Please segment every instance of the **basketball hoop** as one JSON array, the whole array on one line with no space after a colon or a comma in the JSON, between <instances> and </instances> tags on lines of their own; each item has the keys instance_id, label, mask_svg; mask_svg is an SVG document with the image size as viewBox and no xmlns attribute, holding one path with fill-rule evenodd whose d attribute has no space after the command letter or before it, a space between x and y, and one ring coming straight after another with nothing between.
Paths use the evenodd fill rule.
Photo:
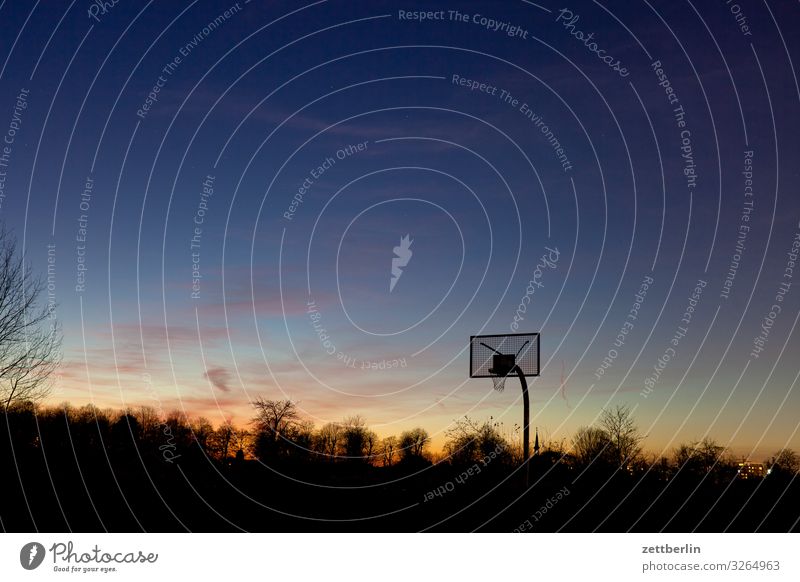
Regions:
<instances>
[{"instance_id":1,"label":"basketball hoop","mask_svg":"<svg viewBox=\"0 0 800 582\"><path fill-rule=\"evenodd\" d=\"M522 333L518 334L490 335L470 336L470 378L489 378L514 376L518 374L516 367L525 376L538 376L540 367L539 360L539 333Z\"/></svg>"},{"instance_id":2,"label":"basketball hoop","mask_svg":"<svg viewBox=\"0 0 800 582\"><path fill-rule=\"evenodd\" d=\"M516 370L516 356L514 355L500 353L492 347L483 342L479 342L481 346L492 351L492 367L488 371L493 383L494 389L499 392L504 390L505 381L509 375L514 374Z\"/></svg>"},{"instance_id":3,"label":"basketball hoop","mask_svg":"<svg viewBox=\"0 0 800 582\"><path fill-rule=\"evenodd\" d=\"M540 335L536 333L521 334L485 335L470 337L470 378L491 378L495 390L501 393L504 389L505 382L509 375L519 376L523 398L523 457L525 465L525 484L527 489L529 481L529 428L530 406L526 376L538 376L540 372L540 354L539 343Z\"/></svg>"}]
</instances>

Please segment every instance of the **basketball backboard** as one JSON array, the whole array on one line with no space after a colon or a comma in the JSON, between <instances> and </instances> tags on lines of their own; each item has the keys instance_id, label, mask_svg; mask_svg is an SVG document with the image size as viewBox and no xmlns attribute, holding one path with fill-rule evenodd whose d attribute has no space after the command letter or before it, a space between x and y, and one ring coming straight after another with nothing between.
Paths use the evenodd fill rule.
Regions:
<instances>
[{"instance_id":1,"label":"basketball backboard","mask_svg":"<svg viewBox=\"0 0 800 582\"><path fill-rule=\"evenodd\" d=\"M518 365L524 376L538 376L540 372L540 366L539 333L520 333L514 334L480 335L470 337L470 377L475 378L503 377L515 372L513 367Z\"/></svg>"}]
</instances>

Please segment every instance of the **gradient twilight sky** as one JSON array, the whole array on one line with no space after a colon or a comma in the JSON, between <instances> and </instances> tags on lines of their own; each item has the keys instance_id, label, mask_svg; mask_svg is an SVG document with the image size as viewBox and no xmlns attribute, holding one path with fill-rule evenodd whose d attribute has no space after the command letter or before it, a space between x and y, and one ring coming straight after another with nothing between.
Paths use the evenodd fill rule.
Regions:
<instances>
[{"instance_id":1,"label":"gradient twilight sky","mask_svg":"<svg viewBox=\"0 0 800 582\"><path fill-rule=\"evenodd\" d=\"M518 330L542 332L542 375L531 381L534 423L547 438L566 438L610 404L630 404L653 452L709 435L738 454L759 458L787 445L798 448L800 287L776 300L800 227L798 176L800 91L791 61L799 62L797 3L653 2L613 3L491 2L119 2L102 10L88 0L45 2L11 1L0 3L0 133L15 128L5 166L0 219L18 235L35 270L45 276L52 256L51 287L64 334L64 361L51 401L119 407L145 404L244 423L253 397L292 398L317 425L359 413L383 436L423 425L440 445L447 425L461 416L501 419L509 429L520 420L521 398L515 381L499 395L488 380L469 380L467 343L473 333L507 333L532 278L538 281ZM408 233L413 255L390 293L393 250ZM664 353L670 357L649 394L641 392ZM681 321L699 280L705 283L688 325ZM634 321L628 315L643 282L653 279ZM415 10L436 11L443 18L418 21L403 16ZM766 317L770 325L763 351L751 356ZM619 61L622 72L606 64L593 50ZM85 258L85 287L79 290L79 259ZM473 90L457 82L460 77L487 85ZM752 195L746 195L746 164L752 172ZM92 186L88 203L80 206L88 179ZM87 241L78 241L83 214ZM371 370L395 359L400 366ZM201 275L193 297L193 270ZM687 333L670 344L680 325Z\"/></svg>"}]
</instances>

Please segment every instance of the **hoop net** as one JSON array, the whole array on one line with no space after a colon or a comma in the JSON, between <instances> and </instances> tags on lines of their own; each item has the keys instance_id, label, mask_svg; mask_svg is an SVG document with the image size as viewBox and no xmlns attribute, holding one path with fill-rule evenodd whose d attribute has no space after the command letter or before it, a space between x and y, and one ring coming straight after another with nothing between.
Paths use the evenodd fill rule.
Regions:
<instances>
[{"instance_id":1,"label":"hoop net","mask_svg":"<svg viewBox=\"0 0 800 582\"><path fill-rule=\"evenodd\" d=\"M505 382L508 376L490 376L493 383L494 389L499 392L503 391L505 386Z\"/></svg>"}]
</instances>

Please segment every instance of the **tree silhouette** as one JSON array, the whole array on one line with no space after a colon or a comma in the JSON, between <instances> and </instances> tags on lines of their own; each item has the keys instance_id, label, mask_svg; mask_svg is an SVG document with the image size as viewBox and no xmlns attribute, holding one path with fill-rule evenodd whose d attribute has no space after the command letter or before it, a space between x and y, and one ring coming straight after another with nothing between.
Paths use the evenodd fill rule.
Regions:
<instances>
[{"instance_id":1,"label":"tree silhouette","mask_svg":"<svg viewBox=\"0 0 800 582\"><path fill-rule=\"evenodd\" d=\"M446 432L447 440L445 446L445 451L453 464L466 464L475 462L494 452L495 456L501 451L505 457L509 455L511 447L507 440L501 435L496 423L489 420L481 423L467 417L456 421Z\"/></svg>"},{"instance_id":2,"label":"tree silhouette","mask_svg":"<svg viewBox=\"0 0 800 582\"><path fill-rule=\"evenodd\" d=\"M255 441L256 455L260 458L265 458L269 456L279 454L287 450L286 443L280 441L300 417L295 403L290 400L271 400L258 397L252 403L257 415L252 419L257 428L256 443Z\"/></svg>"},{"instance_id":3,"label":"tree silhouette","mask_svg":"<svg viewBox=\"0 0 800 582\"><path fill-rule=\"evenodd\" d=\"M234 438L235 427L229 418L217 428L209 437L209 447L212 455L221 461L225 461L229 456Z\"/></svg>"},{"instance_id":4,"label":"tree silhouette","mask_svg":"<svg viewBox=\"0 0 800 582\"><path fill-rule=\"evenodd\" d=\"M596 462L605 463L608 457L607 457L610 441L607 433L602 429L595 427L589 427L583 426L578 429L572 439L572 447L573 453L578 464L585 466Z\"/></svg>"},{"instance_id":5,"label":"tree silhouette","mask_svg":"<svg viewBox=\"0 0 800 582\"><path fill-rule=\"evenodd\" d=\"M270 400L258 397L252 403L257 412L254 421L259 429L270 434L273 439L277 441L281 433L288 429L298 418L299 416L295 403L290 400Z\"/></svg>"},{"instance_id":6,"label":"tree silhouette","mask_svg":"<svg viewBox=\"0 0 800 582\"><path fill-rule=\"evenodd\" d=\"M143 439L144 441L154 442L158 439L162 431L162 421L157 410L150 406L139 406L132 413L138 420Z\"/></svg>"},{"instance_id":7,"label":"tree silhouette","mask_svg":"<svg viewBox=\"0 0 800 582\"><path fill-rule=\"evenodd\" d=\"M238 428L233 431L233 446L236 451L235 456L237 460L244 459L246 455L246 452L252 448L252 433L245 428Z\"/></svg>"},{"instance_id":8,"label":"tree silhouette","mask_svg":"<svg viewBox=\"0 0 800 582\"><path fill-rule=\"evenodd\" d=\"M424 428L415 428L401 433L399 441L399 453L402 462L417 462L425 460L425 451L430 441L428 433Z\"/></svg>"},{"instance_id":9,"label":"tree silhouette","mask_svg":"<svg viewBox=\"0 0 800 582\"><path fill-rule=\"evenodd\" d=\"M726 481L736 476L732 461L724 457L725 448L712 439L706 438L701 441L679 445L673 453L675 468L679 477L688 478L709 478L713 482Z\"/></svg>"},{"instance_id":10,"label":"tree silhouette","mask_svg":"<svg viewBox=\"0 0 800 582\"><path fill-rule=\"evenodd\" d=\"M357 415L346 418L342 424L342 453L349 461L357 461L371 463L376 449L378 438L376 434L367 427L365 419L359 415Z\"/></svg>"},{"instance_id":11,"label":"tree silhouette","mask_svg":"<svg viewBox=\"0 0 800 582\"><path fill-rule=\"evenodd\" d=\"M315 427L313 422L309 420L302 420L296 422L287 429L285 438L288 449L287 453L296 458L307 459L313 450L314 444L314 433Z\"/></svg>"},{"instance_id":12,"label":"tree silhouette","mask_svg":"<svg viewBox=\"0 0 800 582\"><path fill-rule=\"evenodd\" d=\"M330 461L334 461L337 455L339 444L342 438L343 431L341 426L337 423L327 423L321 427L316 437L316 450L324 456Z\"/></svg>"},{"instance_id":13,"label":"tree silhouette","mask_svg":"<svg viewBox=\"0 0 800 582\"><path fill-rule=\"evenodd\" d=\"M644 437L640 433L635 423L631 409L626 405L618 405L611 409L604 409L600 418L600 425L607 435L609 442L609 453L618 467L625 467L639 456L641 452L641 443Z\"/></svg>"},{"instance_id":14,"label":"tree silhouette","mask_svg":"<svg viewBox=\"0 0 800 582\"><path fill-rule=\"evenodd\" d=\"M212 449L212 436L214 432L214 429L210 421L204 417L200 417L190 422L190 425L193 441L204 454L210 454Z\"/></svg>"},{"instance_id":15,"label":"tree silhouette","mask_svg":"<svg viewBox=\"0 0 800 582\"><path fill-rule=\"evenodd\" d=\"M389 436L381 440L380 447L380 453L382 465L385 467L390 467L393 465L397 455L398 443L397 437L393 436Z\"/></svg>"},{"instance_id":16,"label":"tree silhouette","mask_svg":"<svg viewBox=\"0 0 800 582\"><path fill-rule=\"evenodd\" d=\"M0 400L6 410L15 402L40 401L50 393L49 379L59 363L61 339L57 325L47 326L46 321L51 316L48 307L38 307L37 303L45 283L39 278L32 277L21 255L17 252L15 239L6 231L0 228Z\"/></svg>"},{"instance_id":17,"label":"tree silhouette","mask_svg":"<svg viewBox=\"0 0 800 582\"><path fill-rule=\"evenodd\" d=\"M125 454L126 457L139 448L140 438L140 428L136 417L131 414L122 414L110 428L110 434L113 447L117 453Z\"/></svg>"},{"instance_id":18,"label":"tree silhouette","mask_svg":"<svg viewBox=\"0 0 800 582\"><path fill-rule=\"evenodd\" d=\"M792 477L796 475L800 472L800 455L791 449L786 448L779 451L774 455L765 464L774 472Z\"/></svg>"}]
</instances>

